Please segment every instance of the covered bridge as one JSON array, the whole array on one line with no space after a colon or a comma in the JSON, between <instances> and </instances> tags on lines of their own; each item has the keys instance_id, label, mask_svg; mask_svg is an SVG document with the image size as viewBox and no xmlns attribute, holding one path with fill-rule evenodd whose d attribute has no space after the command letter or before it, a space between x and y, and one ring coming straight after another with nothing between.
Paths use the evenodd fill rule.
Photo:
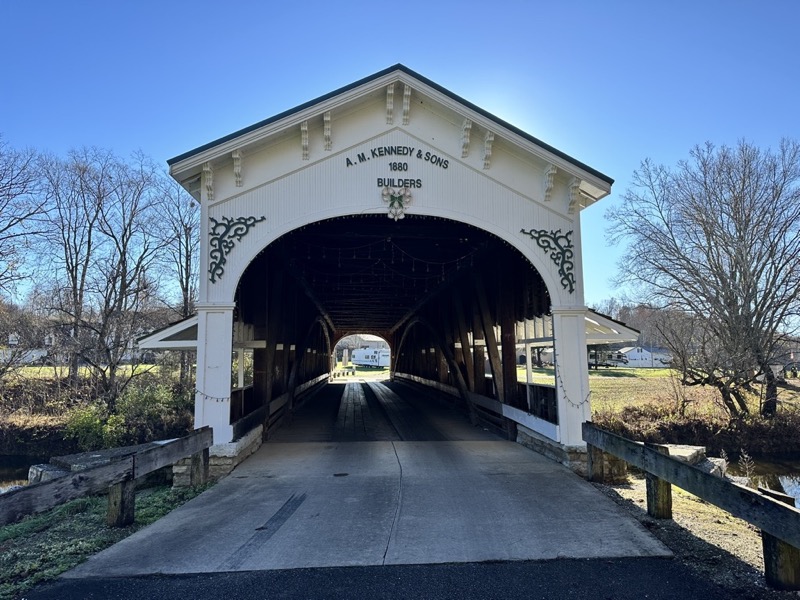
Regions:
<instances>
[{"instance_id":1,"label":"covered bridge","mask_svg":"<svg viewBox=\"0 0 800 600\"><path fill-rule=\"evenodd\" d=\"M333 347L341 337L355 333L375 334L389 341L392 351L391 377L434 387L455 397L474 420L500 422L511 438L548 447L567 462L571 453L584 448L580 424L590 417L586 333L607 341L626 340L624 328L585 308L581 254L580 211L610 193L610 178L490 114L400 64L169 160L170 172L201 204L201 271L197 316L150 335L140 345L151 348L197 348L195 426L212 425L217 452L236 452L292 414L299 397L310 388L327 382L334 368ZM517 383L516 345L553 345L557 374L551 386ZM231 389L232 353L246 350L253 352L254 384L245 390Z\"/></svg>"}]
</instances>

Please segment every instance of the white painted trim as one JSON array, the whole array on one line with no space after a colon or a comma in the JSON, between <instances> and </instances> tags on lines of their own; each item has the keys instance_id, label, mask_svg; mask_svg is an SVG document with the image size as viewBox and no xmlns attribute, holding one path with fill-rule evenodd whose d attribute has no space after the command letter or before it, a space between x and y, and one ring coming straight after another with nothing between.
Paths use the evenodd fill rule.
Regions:
<instances>
[{"instance_id":1,"label":"white painted trim","mask_svg":"<svg viewBox=\"0 0 800 600\"><path fill-rule=\"evenodd\" d=\"M145 345L139 344L139 349L151 349L158 350L162 349L169 350L178 350L195 351L197 347L197 340L183 340L185 341L157 342L148 343Z\"/></svg>"},{"instance_id":2,"label":"white painted trim","mask_svg":"<svg viewBox=\"0 0 800 600\"><path fill-rule=\"evenodd\" d=\"M165 341L165 339L178 334L187 329L198 326L198 316L196 315L181 321L140 339L137 344L140 349L157 349L161 348L184 349L196 349L196 340L181 340Z\"/></svg>"},{"instance_id":3,"label":"white painted trim","mask_svg":"<svg viewBox=\"0 0 800 600\"><path fill-rule=\"evenodd\" d=\"M228 302L222 301L218 302L212 301L210 302L197 302L195 306L198 312L204 310L208 311L219 310L228 310L233 311L236 307L236 302Z\"/></svg>"},{"instance_id":4,"label":"white painted trim","mask_svg":"<svg viewBox=\"0 0 800 600\"><path fill-rule=\"evenodd\" d=\"M513 421L537 432L556 442L560 442L560 427L554 424L539 418L525 411L502 403L497 400L493 399L474 393L470 393L470 400L477 405L508 418Z\"/></svg>"},{"instance_id":5,"label":"white painted trim","mask_svg":"<svg viewBox=\"0 0 800 600\"><path fill-rule=\"evenodd\" d=\"M560 427L556 425L519 409L507 405L503 405L503 415L520 424L556 442L560 442Z\"/></svg>"}]
</instances>

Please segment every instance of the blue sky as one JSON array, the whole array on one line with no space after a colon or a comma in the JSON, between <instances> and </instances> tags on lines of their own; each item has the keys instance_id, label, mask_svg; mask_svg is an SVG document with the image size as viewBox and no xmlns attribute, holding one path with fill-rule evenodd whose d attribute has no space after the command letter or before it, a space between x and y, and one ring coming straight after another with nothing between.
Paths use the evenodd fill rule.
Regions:
<instances>
[{"instance_id":1,"label":"blue sky","mask_svg":"<svg viewBox=\"0 0 800 600\"><path fill-rule=\"evenodd\" d=\"M783 136L800 140L800 42L800 2L789 0L550 1L490 2L255 2L160 1L12 0L0 2L0 136L14 148L31 147L60 154L81 146L100 146L124 155L140 149L162 164L169 158L360 79L399 62L514 125L616 179L611 196L582 213L587 304L621 293L610 285L621 249L606 246L604 212L627 188L633 171L645 157L670 165L687 156L691 147L698 143L735 144L740 138L764 147L775 147Z\"/></svg>"}]
</instances>

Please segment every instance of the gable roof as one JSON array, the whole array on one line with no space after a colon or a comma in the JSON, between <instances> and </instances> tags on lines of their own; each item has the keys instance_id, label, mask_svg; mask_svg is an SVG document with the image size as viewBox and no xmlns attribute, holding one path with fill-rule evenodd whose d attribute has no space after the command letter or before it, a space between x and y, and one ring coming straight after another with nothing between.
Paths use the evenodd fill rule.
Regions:
<instances>
[{"instance_id":1,"label":"gable roof","mask_svg":"<svg viewBox=\"0 0 800 600\"><path fill-rule=\"evenodd\" d=\"M291 125L297 117L317 107L321 110L328 110L339 101L343 104L361 91L365 94L376 91L381 86L399 80L418 83L422 87L458 105L460 109L490 123L509 138L515 137L568 164L597 181L604 188L613 185L613 179L479 107L401 64L397 64L388 68L324 95L186 152L168 160L171 174L182 183L196 176L201 168L200 163L228 153L234 146L249 144L273 134L282 121L287 121L287 126Z\"/></svg>"}]
</instances>

